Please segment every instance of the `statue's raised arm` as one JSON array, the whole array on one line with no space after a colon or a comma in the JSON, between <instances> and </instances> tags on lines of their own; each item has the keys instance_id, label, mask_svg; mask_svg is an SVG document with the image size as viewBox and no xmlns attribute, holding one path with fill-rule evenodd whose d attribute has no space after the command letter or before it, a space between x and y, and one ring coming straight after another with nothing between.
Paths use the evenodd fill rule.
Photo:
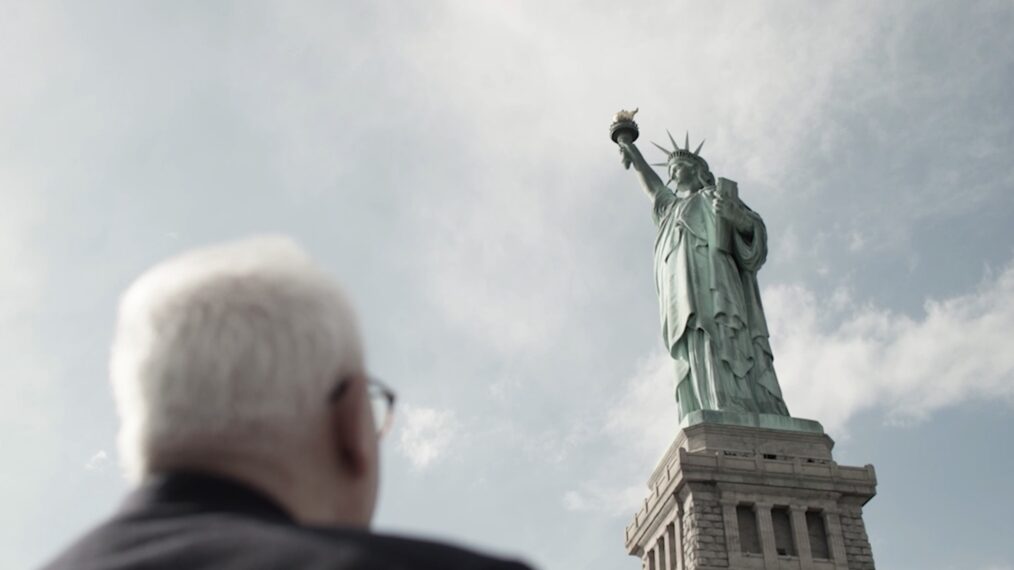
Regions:
<instances>
[{"instance_id":1,"label":"statue's raised arm","mask_svg":"<svg viewBox=\"0 0 1014 570\"><path fill-rule=\"evenodd\" d=\"M629 169L632 164L638 174L643 188L651 198L655 199L660 192L670 192L665 184L645 159L634 143L639 134L637 125L633 118L639 109L631 111L622 110L615 115L611 130L611 137L618 146L622 157L623 167Z\"/></svg>"}]
</instances>

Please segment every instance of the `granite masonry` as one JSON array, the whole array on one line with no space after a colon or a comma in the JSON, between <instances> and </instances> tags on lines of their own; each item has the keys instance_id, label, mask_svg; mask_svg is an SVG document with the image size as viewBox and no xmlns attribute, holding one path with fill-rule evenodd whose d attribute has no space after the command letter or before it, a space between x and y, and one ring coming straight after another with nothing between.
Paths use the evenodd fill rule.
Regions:
<instances>
[{"instance_id":1,"label":"granite masonry","mask_svg":"<svg viewBox=\"0 0 1014 570\"><path fill-rule=\"evenodd\" d=\"M649 494L624 535L628 553L641 558L644 570L772 569L787 570L873 570L874 563L862 516L862 507L875 495L876 479L873 466L855 467L838 465L832 457L833 442L816 422L778 417L780 430L766 427L763 421L745 425L707 422L713 418L697 417L687 421L649 479Z\"/></svg>"}]
</instances>

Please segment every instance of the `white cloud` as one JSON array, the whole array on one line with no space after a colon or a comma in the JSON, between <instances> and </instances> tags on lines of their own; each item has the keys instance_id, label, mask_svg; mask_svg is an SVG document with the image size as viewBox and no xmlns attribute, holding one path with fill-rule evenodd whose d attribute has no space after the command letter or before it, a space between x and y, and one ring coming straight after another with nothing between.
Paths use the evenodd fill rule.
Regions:
<instances>
[{"instance_id":1,"label":"white cloud","mask_svg":"<svg viewBox=\"0 0 1014 570\"><path fill-rule=\"evenodd\" d=\"M796 284L766 287L763 297L771 331L776 369L792 415L819 420L829 432L846 430L848 422L860 412L879 409L889 421L906 422L922 420L943 407L990 398L1014 402L1014 352L1011 348L1011 335L1014 330L1014 262L995 275L989 275L975 291L940 301L927 300L923 315L916 319L868 304L857 304L848 290L840 288L820 300L812 290ZM673 401L671 363L663 350L656 350L638 364L636 373L628 380L624 397L610 413L605 432L639 450L644 462L658 457L675 434L677 421Z\"/></svg>"},{"instance_id":2,"label":"white cloud","mask_svg":"<svg viewBox=\"0 0 1014 570\"><path fill-rule=\"evenodd\" d=\"M570 458L575 451L583 444L595 439L599 432L589 422L579 419L568 423L564 429L553 428L537 433L531 432L523 434L522 447L527 455L543 463L561 464Z\"/></svg>"},{"instance_id":3,"label":"white cloud","mask_svg":"<svg viewBox=\"0 0 1014 570\"><path fill-rule=\"evenodd\" d=\"M916 319L876 306L844 303L840 292L830 304L805 287L796 285L767 287L763 295L771 329L776 367L792 414L819 420L830 430L841 430L855 414L868 409L881 409L891 421L922 420L937 409L977 399L996 398L1009 401L1014 399L1014 352L1011 348L1011 333L1014 329L1014 263L996 275L988 275L976 291L941 301L926 301L923 315Z\"/></svg>"},{"instance_id":4,"label":"white cloud","mask_svg":"<svg viewBox=\"0 0 1014 570\"><path fill-rule=\"evenodd\" d=\"M942 408L976 399L1002 399L1014 403L1014 352L1011 348L1011 335L1014 330L1014 261L997 275L989 275L975 291L941 301L927 301L923 317L915 319L867 304L857 305L848 289L838 288L823 300L807 287L795 285L769 286L763 294L771 331L776 367L792 415L819 420L832 435L846 432L849 421L865 410L877 410L890 421L905 422L920 421ZM672 363L660 348L641 360L623 388L624 395L608 413L601 431L613 445L610 472L590 475L585 483L563 494L562 505L572 511L596 511L615 516L631 514L647 490L642 486L630 487L625 483L649 473L677 433L678 426L672 389Z\"/></svg>"},{"instance_id":5,"label":"white cloud","mask_svg":"<svg viewBox=\"0 0 1014 570\"><path fill-rule=\"evenodd\" d=\"M84 468L88 471L92 471L101 472L105 470L109 459L108 454L103 450L99 450L91 456L91 458L85 463Z\"/></svg>"},{"instance_id":6,"label":"white cloud","mask_svg":"<svg viewBox=\"0 0 1014 570\"><path fill-rule=\"evenodd\" d=\"M674 438L678 430L678 419L675 404L673 363L669 357L660 346L637 364L635 373L627 380L621 400L609 411L604 430L617 444L636 450L637 455L649 461L657 459ZM642 467L652 468L649 463Z\"/></svg>"},{"instance_id":7,"label":"white cloud","mask_svg":"<svg viewBox=\"0 0 1014 570\"><path fill-rule=\"evenodd\" d=\"M398 431L399 435L399 444L398 448L416 469L425 469L444 457L458 438L460 425L453 411L411 406L406 406L399 411Z\"/></svg>"},{"instance_id":8,"label":"white cloud","mask_svg":"<svg viewBox=\"0 0 1014 570\"><path fill-rule=\"evenodd\" d=\"M926 217L973 207L993 192L976 188L973 200L931 199L922 194L920 177L890 191L868 184L844 192L828 163L867 161L858 142L878 121L857 112L857 97L877 111L905 105L912 84L925 79L926 70L897 60L922 38L907 7L876 4L796 5L791 10L792 26L783 26L769 5L743 3L731 10L702 4L631 9L618 7L573 18L573 5L514 4L444 4L444 27L433 26L412 37L413 56L425 74L427 114L454 126L453 153L461 165L449 173L439 164L428 165L447 178L445 187L411 195L418 225L422 285L449 323L506 355L542 350L564 333L588 296L585 288L604 279L581 261L582 247L604 247L591 233L603 230L592 225L604 180L636 204L637 182L621 170L603 133L610 116L620 106L641 106L642 141L665 140L665 127L708 138L705 150L718 174L741 180L749 203L779 209L791 224L773 245L782 264L798 256L824 278L833 276L844 266L828 261L827 251L842 250L865 256L906 246L911 229ZM681 60L680 73L670 73L674 33L693 56ZM621 48L600 41L605 30L635 30ZM896 148L916 143L889 132L878 144ZM813 225L824 225L840 218L845 228L821 237ZM815 208L819 196L820 208L842 207L834 219ZM876 164L876 168L902 172L902 164ZM565 21L567 34L547 33ZM596 61L594 67L572 65L577 61ZM832 29L850 30L846 39Z\"/></svg>"},{"instance_id":9,"label":"white cloud","mask_svg":"<svg viewBox=\"0 0 1014 570\"><path fill-rule=\"evenodd\" d=\"M582 12L582 20L573 19L575 6L522 3L503 4L450 3L442 7L448 29L433 25L411 40L417 69L424 69L428 108L462 137L450 150L460 165L449 177L448 189L412 194L418 202L423 283L447 321L505 354L542 350L562 334L586 297L586 288L607 278L577 260L603 230L587 220L605 220L590 210L600 205L603 176L615 176L632 205L639 202L636 180L621 169L605 133L610 117L621 105L640 105L644 139L664 140L666 127L709 139L709 148L721 149L719 169L730 163L740 170L726 174L739 177L744 174L778 188L788 187L800 153L814 135L813 126L835 96L836 71L860 61L870 49L868 42L844 42L821 27L802 24L833 19L856 36L869 33L878 20L868 6L795 7L792 17L801 23L788 30L771 27L769 7L749 4L730 10L694 5ZM669 74L675 32L681 46L696 46L691 57L680 59L680 74ZM619 48L601 40L606 30L636 30ZM831 125L824 125L819 133L826 146L841 133ZM595 61L595 66L575 65L575 61ZM555 31L566 27L566 38Z\"/></svg>"},{"instance_id":10,"label":"white cloud","mask_svg":"<svg viewBox=\"0 0 1014 570\"><path fill-rule=\"evenodd\" d=\"M489 395L495 400L501 402L507 401L511 395L515 393L521 386L521 379L514 375L504 375L489 383L487 390Z\"/></svg>"},{"instance_id":11,"label":"white cloud","mask_svg":"<svg viewBox=\"0 0 1014 570\"><path fill-rule=\"evenodd\" d=\"M558 224L553 222L553 207L543 198L525 199L512 188L476 196L465 205L429 207L431 229L427 234L435 240L422 257L428 289L444 317L474 337L485 340L489 346L506 353L537 350L548 345L565 322L570 305L560 301L574 295L573 281L577 271Z\"/></svg>"},{"instance_id":12,"label":"white cloud","mask_svg":"<svg viewBox=\"0 0 1014 570\"><path fill-rule=\"evenodd\" d=\"M788 226L782 234L780 239L773 241L770 245L772 256L784 262L789 262L799 257L803 246L797 231L792 226Z\"/></svg>"},{"instance_id":13,"label":"white cloud","mask_svg":"<svg viewBox=\"0 0 1014 570\"><path fill-rule=\"evenodd\" d=\"M37 231L43 227L44 207L37 188L24 176L0 163L0 208L5 214L4 222L0 226L0 272L4 277L0 282L0 345L5 346L5 356L0 372L16 388L6 391L0 398L0 424L7 424L7 431L27 428L36 431L47 431L51 364L44 358L37 340L37 322L40 310L44 307L43 286L46 276L46 266L36 244Z\"/></svg>"},{"instance_id":14,"label":"white cloud","mask_svg":"<svg viewBox=\"0 0 1014 570\"><path fill-rule=\"evenodd\" d=\"M644 499L646 492L644 485L634 485L619 489L614 489L593 483L586 483L581 485L580 490L572 490L565 493L562 500L563 507L568 511L581 512L597 512L609 516L626 517L636 510L634 506Z\"/></svg>"},{"instance_id":15,"label":"white cloud","mask_svg":"<svg viewBox=\"0 0 1014 570\"><path fill-rule=\"evenodd\" d=\"M598 447L609 446L606 452L610 458L606 469L586 474L584 481L564 493L561 499L564 509L579 512L595 512L612 517L627 517L637 510L638 503L644 499L647 491L645 485L630 485L630 481L642 480L673 440L678 430L678 424L673 393L672 362L662 349L658 349L638 362L634 372L618 389L624 395L607 411L599 433L605 439Z\"/></svg>"},{"instance_id":16,"label":"white cloud","mask_svg":"<svg viewBox=\"0 0 1014 570\"><path fill-rule=\"evenodd\" d=\"M32 321L33 295L63 292L65 279L35 287L36 265L75 266L116 270L163 251L119 221L136 215L162 242L204 240L210 228L231 233L251 224L278 223L306 233L343 261L333 214L369 220L354 247L368 253L349 264L369 283L405 269L404 298L410 310L422 290L436 311L407 310L396 319L439 331L446 323L497 350L499 362L528 362L512 379L489 387L497 413L535 402L557 403L627 391L612 414L591 406L557 406L563 412L588 413L605 425L604 451L586 451L583 432L523 423L504 437L531 444L524 451L583 467L593 459L607 465L594 483L574 486L564 504L579 511L614 504L603 491L640 481L675 433L671 372L664 352L652 352L625 388L578 367L570 377L589 382L588 391L562 396L542 383L563 376L547 364L580 360L576 345L623 363L632 349L595 333L638 309L615 294L629 274L650 271L649 223L631 173L622 171L604 129L618 107L641 106L643 140L665 140L664 128L709 139L704 151L718 174L741 180L745 199L772 222L772 261L830 276L892 248L913 247L909 263L942 271L937 263L918 265L923 244L896 239L922 217L946 211L973 212L990 193L964 181L990 180L1006 192L1011 169L973 168L963 150L975 138L978 153L1009 155L1011 138L1005 102L974 95L1007 93L1007 19L986 16L986 3L792 3L614 3L583 10L576 1L504 3L431 2L425 9L385 8L347 12L339 5L278 4L226 21L203 10L119 11L115 18L95 9L0 22L14 79L0 95L12 160L33 163L25 178L49 184L31 195L59 197L37 222L51 251L27 247L21 232L0 228L0 265L5 275L0 303ZM838 425L881 401L908 404L908 393L867 386L892 367L878 365L931 320L886 314L888 334L869 340L846 326L865 310L843 291L825 308L825 299L803 299L802 322L817 314L796 341L774 328L777 360L792 411ZM75 362L99 371L102 354L79 360L66 343L105 324L77 314L76 282L53 317L71 317L32 352L26 326L0 332L17 363L6 362L4 376L20 383L7 406L47 429L61 399L30 395L42 385L27 374L50 362ZM474 437L447 412L422 408L401 414L399 452L420 469L437 465ZM235 190L254 201L224 222L201 203ZM292 190L293 201L264 200L272 206L264 215L255 212L264 189L244 185L244 174ZM878 394L826 410L812 404L855 385ZM861 369L859 381L836 371L813 373L810 360ZM836 166L848 172L850 185L826 184L813 178ZM967 239L958 256L1005 236L993 233ZM86 420L109 406L72 404L68 413ZM172 201L154 201L147 183L174 188ZM921 176L918 170L967 168L966 176ZM430 350L438 361L456 360L457 343ZM180 150L192 141L210 141L196 161ZM858 251L843 264L824 254L853 245ZM15 225L27 219L9 207L6 183L0 200ZM945 138L949 160L927 162ZM569 555L547 528L553 556ZM459 409L486 392L465 390ZM391 297L363 299L384 311ZM259 175L261 152L275 177ZM108 282L84 280L110 297ZM214 25L163 26L166 19ZM316 225L310 211L326 213L327 225ZM843 356L852 342L862 362ZM392 356L414 345L391 343ZM498 368L492 360L474 365L481 371ZM799 272L772 280L806 279ZM637 255L647 265L622 264ZM138 236L125 250L122 235ZM417 367L435 367L428 355ZM138 46L121 55L119 45ZM204 179L209 191L193 190Z\"/></svg>"},{"instance_id":17,"label":"white cloud","mask_svg":"<svg viewBox=\"0 0 1014 570\"><path fill-rule=\"evenodd\" d=\"M858 253L862 251L866 245L866 238L864 234L858 230L854 230L849 234L848 245L848 250L853 253Z\"/></svg>"}]
</instances>

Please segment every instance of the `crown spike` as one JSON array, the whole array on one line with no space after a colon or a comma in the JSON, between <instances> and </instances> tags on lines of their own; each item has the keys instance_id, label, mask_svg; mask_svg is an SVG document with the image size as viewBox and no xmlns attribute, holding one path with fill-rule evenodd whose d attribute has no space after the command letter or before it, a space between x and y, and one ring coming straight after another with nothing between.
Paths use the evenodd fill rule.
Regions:
<instances>
[{"instance_id":1,"label":"crown spike","mask_svg":"<svg viewBox=\"0 0 1014 570\"><path fill-rule=\"evenodd\" d=\"M696 156L698 156L700 151L704 144L706 139L704 141L703 139L697 148L693 153Z\"/></svg>"},{"instance_id":2,"label":"crown spike","mask_svg":"<svg viewBox=\"0 0 1014 570\"><path fill-rule=\"evenodd\" d=\"M679 150L679 145L669 131L670 130L666 130L668 136L673 146L673 150L671 154L677 152L675 151Z\"/></svg>"},{"instance_id":3,"label":"crown spike","mask_svg":"<svg viewBox=\"0 0 1014 570\"><path fill-rule=\"evenodd\" d=\"M654 145L668 155L672 155L672 151L669 150L664 147L653 141L651 141L653 145Z\"/></svg>"},{"instance_id":4,"label":"crown spike","mask_svg":"<svg viewBox=\"0 0 1014 570\"><path fill-rule=\"evenodd\" d=\"M689 152L689 134L687 130L685 137L685 141L684 148L685 151Z\"/></svg>"}]
</instances>

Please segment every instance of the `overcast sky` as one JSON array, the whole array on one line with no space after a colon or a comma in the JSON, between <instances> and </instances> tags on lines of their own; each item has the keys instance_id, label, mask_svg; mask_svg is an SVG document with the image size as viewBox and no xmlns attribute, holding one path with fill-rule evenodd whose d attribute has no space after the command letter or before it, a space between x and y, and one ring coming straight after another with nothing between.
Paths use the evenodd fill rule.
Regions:
<instances>
[{"instance_id":1,"label":"overcast sky","mask_svg":"<svg viewBox=\"0 0 1014 570\"><path fill-rule=\"evenodd\" d=\"M689 130L717 175L738 181L742 198L768 222L771 253L759 276L779 375L791 413L824 423L843 465L876 465L880 491L864 512L880 569L1014 569L1014 443L1014 18L1014 2L998 1L702 2L539 1L377 2L0 2L0 375L5 389L0 397L0 568L34 567L114 508L127 488L116 467L116 421L105 373L117 295L146 266L185 248L265 232L292 234L345 285L362 314L371 369L400 392L397 429L387 439L378 529L449 538L477 548L519 555L546 569L640 568L624 551L623 533L645 493L647 476L677 430L669 366L662 351L653 281L651 208L607 135L613 112L638 106L642 148L652 161L664 157L646 142Z\"/></svg>"}]
</instances>

